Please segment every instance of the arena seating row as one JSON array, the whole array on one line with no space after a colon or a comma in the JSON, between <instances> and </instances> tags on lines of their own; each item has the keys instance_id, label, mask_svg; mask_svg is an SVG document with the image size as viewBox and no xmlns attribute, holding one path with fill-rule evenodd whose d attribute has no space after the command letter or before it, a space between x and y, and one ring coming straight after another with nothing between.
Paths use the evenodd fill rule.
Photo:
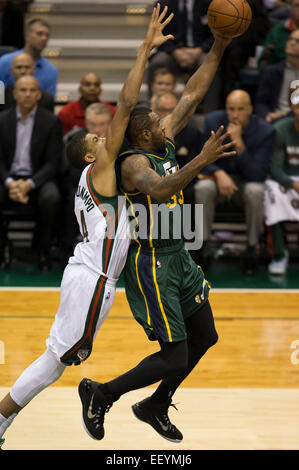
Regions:
<instances>
[{"instance_id":1,"label":"arena seating row","mask_svg":"<svg viewBox=\"0 0 299 470\"><path fill-rule=\"evenodd\" d=\"M153 4L152 0L91 0L84 2L77 0L39 0L32 3L27 14L26 21L34 17L44 17L51 25L51 38L44 54L59 70L59 80L56 101L56 112L65 103L77 99L78 95L78 85L81 77L88 71L94 71L101 77L103 91L100 99L111 102L116 103L121 87L135 59L136 51L144 36ZM244 214L228 206L218 208L213 228L214 232L213 241L218 245L229 242L236 246L246 243ZM30 211L18 222L14 221L13 214L7 214L10 230L10 236L18 243L28 243L32 229L30 222ZM246 85L254 85L257 74L255 65L251 59L249 66L241 71L240 80ZM147 100L147 87L145 83L141 88L140 100ZM203 115L195 116L200 128L203 122ZM178 84L180 92L183 85ZM291 230L290 239L294 237Z\"/></svg>"},{"instance_id":2,"label":"arena seating row","mask_svg":"<svg viewBox=\"0 0 299 470\"><path fill-rule=\"evenodd\" d=\"M152 5L152 0L130 1L115 0L82 2L78 1L46 1L40 0L32 4L27 15L28 19L38 16L43 17L50 23L52 28L50 41L44 55L52 61L59 71L59 80L57 101L63 103L77 98L78 83L82 75L87 71L94 71L101 77L103 85L103 92L101 96L103 100L112 102L116 101L122 85L136 57L136 51L143 39ZM142 99L146 97L146 86L142 86L141 95Z\"/></svg>"}]
</instances>

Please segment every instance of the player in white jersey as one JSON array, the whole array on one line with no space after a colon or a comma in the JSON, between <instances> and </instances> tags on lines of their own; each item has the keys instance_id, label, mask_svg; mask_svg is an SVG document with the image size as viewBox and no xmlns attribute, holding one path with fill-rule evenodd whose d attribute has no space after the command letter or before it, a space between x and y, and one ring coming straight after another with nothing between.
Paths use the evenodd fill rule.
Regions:
<instances>
[{"instance_id":1,"label":"player in white jersey","mask_svg":"<svg viewBox=\"0 0 299 470\"><path fill-rule=\"evenodd\" d=\"M103 196L96 191L92 178L92 171L95 164L90 164L83 171L80 179L75 197L75 212L83 240L75 246L74 255L70 259L64 273L61 288L61 296L59 308L47 342L48 347L60 361L67 365L78 364L91 354L93 340L112 306L114 300L116 283L124 267L130 242L130 234L124 197L119 194L112 196Z\"/></svg>"},{"instance_id":2,"label":"player in white jersey","mask_svg":"<svg viewBox=\"0 0 299 470\"><path fill-rule=\"evenodd\" d=\"M61 287L60 304L48 338L46 351L21 374L9 392L0 403L0 449L4 441L2 436L19 411L31 401L35 396L61 376L67 365L79 364L90 355L94 339L103 321L112 307L116 283L125 263L129 244L129 237L125 205L119 196L116 182L115 161L120 151L131 112L137 104L145 67L151 51L174 36L163 36L163 29L172 19L172 13L166 19L167 7L160 14L160 4L153 11L145 39L140 47L136 61L128 76L118 99L115 115L104 139L92 134L72 139L67 150L70 163L83 170L75 200L75 210L84 242L78 244L64 272Z\"/></svg>"},{"instance_id":3,"label":"player in white jersey","mask_svg":"<svg viewBox=\"0 0 299 470\"><path fill-rule=\"evenodd\" d=\"M129 244L129 230L125 207L125 198L119 195L110 197L105 197L99 194L94 187L91 176L92 170L92 165L89 165L82 173L75 197L75 213L84 241L89 243L81 243L77 245L71 263L83 263L91 269L99 274L105 273L108 278L117 279L120 275L123 269L125 261L124 253L127 253ZM108 238L110 241L109 246L106 242Z\"/></svg>"}]
</instances>

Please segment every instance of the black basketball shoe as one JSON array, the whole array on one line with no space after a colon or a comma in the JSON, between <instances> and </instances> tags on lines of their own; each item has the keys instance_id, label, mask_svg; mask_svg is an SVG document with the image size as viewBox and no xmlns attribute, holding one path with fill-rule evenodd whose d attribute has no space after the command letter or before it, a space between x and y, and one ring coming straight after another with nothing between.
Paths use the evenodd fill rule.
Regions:
<instances>
[{"instance_id":1,"label":"black basketball shoe","mask_svg":"<svg viewBox=\"0 0 299 470\"><path fill-rule=\"evenodd\" d=\"M92 439L101 440L104 436L104 421L105 413L109 411L113 403L111 395L105 395L101 390L101 384L85 378L80 383L78 389L79 394L82 404L82 412L83 424L86 431Z\"/></svg>"},{"instance_id":2,"label":"black basketball shoe","mask_svg":"<svg viewBox=\"0 0 299 470\"><path fill-rule=\"evenodd\" d=\"M166 402L162 404L152 403L151 398L149 397L133 405L132 408L134 415L140 420L149 424L157 431L159 435L170 441L178 443L182 441L183 437L182 433L171 423L168 414L168 410L169 406L176 408L175 405L171 404L171 398Z\"/></svg>"}]
</instances>

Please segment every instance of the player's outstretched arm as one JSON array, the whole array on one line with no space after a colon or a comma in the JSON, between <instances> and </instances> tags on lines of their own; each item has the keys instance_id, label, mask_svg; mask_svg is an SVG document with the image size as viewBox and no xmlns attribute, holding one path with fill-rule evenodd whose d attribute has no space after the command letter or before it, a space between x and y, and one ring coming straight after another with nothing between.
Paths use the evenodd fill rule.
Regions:
<instances>
[{"instance_id":1,"label":"player's outstretched arm","mask_svg":"<svg viewBox=\"0 0 299 470\"><path fill-rule=\"evenodd\" d=\"M137 154L126 158L122 165L122 174L130 188L133 191L137 190L145 194L148 194L160 202L166 201L174 194L180 190L185 188L204 167L220 158L228 157L236 155L236 150L231 150L234 146L236 142L223 143L229 135L227 132L223 134L224 127L220 126L217 132L212 131L210 137L206 142L201 152L191 161L178 171L164 177L163 178L154 171L151 166L147 157L141 154Z\"/></svg>"},{"instance_id":2,"label":"player's outstretched arm","mask_svg":"<svg viewBox=\"0 0 299 470\"><path fill-rule=\"evenodd\" d=\"M168 137L173 139L187 124L194 113L197 107L202 101L211 85L226 47L232 40L215 34L214 33L215 40L213 45L202 64L190 78L187 83L183 93L177 105L172 113L165 118L164 123L165 130Z\"/></svg>"},{"instance_id":3,"label":"player's outstretched arm","mask_svg":"<svg viewBox=\"0 0 299 470\"><path fill-rule=\"evenodd\" d=\"M142 83L146 64L152 49L161 45L169 39L173 39L172 35L163 36L163 30L173 17L173 13L166 17L168 7L166 7L160 13L160 4L157 4L153 11L145 38L140 48L134 65L129 73L121 91L117 104L115 116L110 126L107 134L106 145L109 160L114 161L117 157L122 144L131 112L138 103L140 90Z\"/></svg>"}]
</instances>

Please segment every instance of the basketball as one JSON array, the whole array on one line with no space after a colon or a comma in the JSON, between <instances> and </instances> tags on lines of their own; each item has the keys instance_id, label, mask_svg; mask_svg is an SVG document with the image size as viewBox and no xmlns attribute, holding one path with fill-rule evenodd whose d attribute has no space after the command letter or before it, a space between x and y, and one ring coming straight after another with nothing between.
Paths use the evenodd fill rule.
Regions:
<instances>
[{"instance_id":1,"label":"basketball","mask_svg":"<svg viewBox=\"0 0 299 470\"><path fill-rule=\"evenodd\" d=\"M252 12L250 6L246 0L213 0L210 4L208 10L208 24L211 30L224 36L231 38L237 37L243 34L248 28L251 22L252 16Z\"/></svg>"}]
</instances>

